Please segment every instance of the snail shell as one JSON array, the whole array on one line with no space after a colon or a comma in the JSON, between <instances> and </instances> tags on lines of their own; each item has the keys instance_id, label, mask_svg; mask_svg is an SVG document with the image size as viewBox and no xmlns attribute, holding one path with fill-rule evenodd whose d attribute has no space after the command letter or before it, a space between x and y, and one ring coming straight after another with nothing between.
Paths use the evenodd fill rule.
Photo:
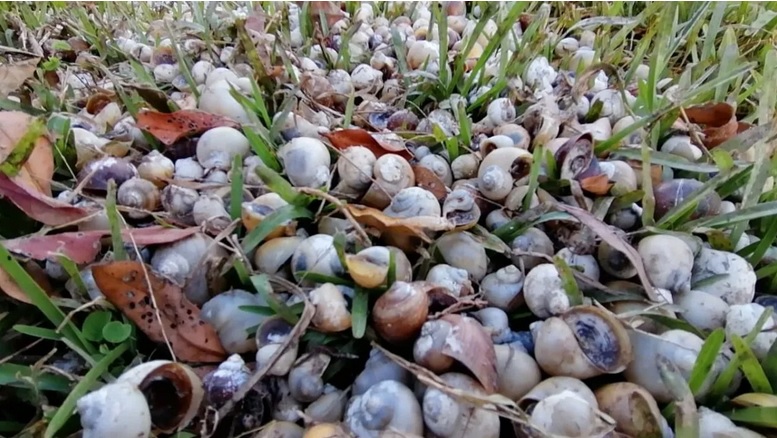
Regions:
<instances>
[{"instance_id":1,"label":"snail shell","mask_svg":"<svg viewBox=\"0 0 777 438\"><path fill-rule=\"evenodd\" d=\"M167 185L167 180L173 177L175 170L175 166L172 160L166 157L156 150L153 150L143 157L137 168L139 177L152 182L160 189Z\"/></svg>"},{"instance_id":2,"label":"snail shell","mask_svg":"<svg viewBox=\"0 0 777 438\"><path fill-rule=\"evenodd\" d=\"M225 351L232 353L245 353L256 349L256 342L248 336L248 330L259 325L264 321L265 317L257 313L242 310L241 306L266 306L267 304L259 295L238 289L234 289L215 296L203 304L201 315L202 319L214 328Z\"/></svg>"},{"instance_id":3,"label":"snail shell","mask_svg":"<svg viewBox=\"0 0 777 438\"><path fill-rule=\"evenodd\" d=\"M375 208L384 209L390 204L392 198L403 189L415 185L415 176L412 168L408 161L401 157L395 154L385 154L376 160L373 169L373 174L375 181L367 191L362 200L364 204Z\"/></svg>"},{"instance_id":4,"label":"snail shell","mask_svg":"<svg viewBox=\"0 0 777 438\"><path fill-rule=\"evenodd\" d=\"M277 237L265 242L255 251L253 260L256 268L260 273L271 274L278 274L281 270L290 260L293 254L304 238L297 236L292 236L288 237Z\"/></svg>"},{"instance_id":5,"label":"snail shell","mask_svg":"<svg viewBox=\"0 0 777 438\"><path fill-rule=\"evenodd\" d=\"M232 354L227 360L219 364L218 368L210 372L203 377L203 388L205 392L205 401L208 405L218 409L230 400L243 384L251 378L251 373L243 360L239 354Z\"/></svg>"},{"instance_id":6,"label":"snail shell","mask_svg":"<svg viewBox=\"0 0 777 438\"><path fill-rule=\"evenodd\" d=\"M369 187L372 181L373 168L377 159L372 151L365 147L361 146L354 146L343 150L337 162L337 167L340 180L340 184L339 189L347 192L349 190L360 194Z\"/></svg>"},{"instance_id":7,"label":"snail shell","mask_svg":"<svg viewBox=\"0 0 777 438\"><path fill-rule=\"evenodd\" d=\"M632 359L632 348L628 334L622 324L609 312L593 306L577 306L558 316L533 323L531 328L535 344L535 357L542 370L551 375L561 375L584 379L603 374L614 374L623 371Z\"/></svg>"},{"instance_id":8,"label":"snail shell","mask_svg":"<svg viewBox=\"0 0 777 438\"><path fill-rule=\"evenodd\" d=\"M649 280L653 286L669 290L673 292L680 292L690 290L691 273L694 263L693 252L683 240L670 235L652 235L641 240L638 245L638 253L642 258Z\"/></svg>"},{"instance_id":9,"label":"snail shell","mask_svg":"<svg viewBox=\"0 0 777 438\"><path fill-rule=\"evenodd\" d=\"M542 374L540 369L533 357L521 349L510 345L494 345L497 362L497 366L499 394L503 395L515 401L519 400L541 381Z\"/></svg>"},{"instance_id":10,"label":"snail shell","mask_svg":"<svg viewBox=\"0 0 777 438\"><path fill-rule=\"evenodd\" d=\"M265 319L260 325L256 332L255 340L257 345L256 362L257 369L265 366L265 365L291 334L293 327L279 316L274 316ZM273 365L266 374L273 376L283 376L288 373L297 358L298 346L297 342L293 342Z\"/></svg>"},{"instance_id":11,"label":"snail shell","mask_svg":"<svg viewBox=\"0 0 777 438\"><path fill-rule=\"evenodd\" d=\"M119 186L116 196L116 200L117 204L140 210L145 210L140 212L136 211L128 212L128 217L139 219L149 216L144 211L151 211L155 210L159 207L161 199L161 195L158 187L148 180L136 177L127 180Z\"/></svg>"},{"instance_id":12,"label":"snail shell","mask_svg":"<svg viewBox=\"0 0 777 438\"><path fill-rule=\"evenodd\" d=\"M346 255L346 263L349 274L357 284L368 289L377 287L384 283L388 274L390 254L390 250L386 247L374 246L364 249L355 255Z\"/></svg>"},{"instance_id":13,"label":"snail shell","mask_svg":"<svg viewBox=\"0 0 777 438\"><path fill-rule=\"evenodd\" d=\"M231 168L235 157L243 158L248 154L250 147L248 140L240 131L230 127L223 126L210 129L203 134L198 140L196 150L197 160L204 168L209 169L214 168L226 171Z\"/></svg>"},{"instance_id":14,"label":"snail shell","mask_svg":"<svg viewBox=\"0 0 777 438\"><path fill-rule=\"evenodd\" d=\"M349 401L344 418L345 422L353 433L360 437L371 438L378 438L383 431L392 431L419 436L423 434L424 426L421 408L412 391L401 383L396 381L387 380L376 383L362 394L355 396Z\"/></svg>"},{"instance_id":15,"label":"snail shell","mask_svg":"<svg viewBox=\"0 0 777 438\"><path fill-rule=\"evenodd\" d=\"M292 270L295 279L300 280L304 278L304 272L310 272L328 276L335 276L339 274L343 271L337 252L334 246L334 237L323 234L317 234L309 237L299 244L294 253L291 260Z\"/></svg>"},{"instance_id":16,"label":"snail shell","mask_svg":"<svg viewBox=\"0 0 777 438\"><path fill-rule=\"evenodd\" d=\"M456 297L471 295L474 291L467 271L463 269L458 268L445 264L440 264L432 267L427 274L426 281L433 283L446 289L452 295Z\"/></svg>"},{"instance_id":17,"label":"snail shell","mask_svg":"<svg viewBox=\"0 0 777 438\"><path fill-rule=\"evenodd\" d=\"M515 265L509 265L493 273L486 275L483 279L480 286L480 290L490 305L507 311L512 310L523 304L523 298L521 294L524 280L524 275Z\"/></svg>"},{"instance_id":18,"label":"snail shell","mask_svg":"<svg viewBox=\"0 0 777 438\"><path fill-rule=\"evenodd\" d=\"M329 283L325 283L310 292L310 301L314 305L316 310L312 322L315 327L322 332L329 333L339 332L347 329L351 327L351 315L347 307L347 303L343 294L334 284Z\"/></svg>"},{"instance_id":19,"label":"snail shell","mask_svg":"<svg viewBox=\"0 0 777 438\"><path fill-rule=\"evenodd\" d=\"M372 318L374 322L374 326L379 335L388 341L398 343L414 338L420 331L426 319L430 302L428 292L434 288L432 284L425 282L415 282L411 283L396 281L387 291L378 298L372 310Z\"/></svg>"},{"instance_id":20,"label":"snail shell","mask_svg":"<svg viewBox=\"0 0 777 438\"><path fill-rule=\"evenodd\" d=\"M439 437L452 438L462 438L470 436L476 436L486 438L499 438L500 426L499 417L496 413L479 408L472 404L453 398L447 394L435 388L428 388L424 393L422 406L424 422L430 432ZM476 380L464 374L458 373L447 373L440 376L443 381L450 386L471 393L485 395L486 391Z\"/></svg>"},{"instance_id":21,"label":"snail shell","mask_svg":"<svg viewBox=\"0 0 777 438\"><path fill-rule=\"evenodd\" d=\"M373 348L370 351L364 370L358 375L354 381L352 389L353 395L359 395L364 393L371 387L381 381L387 380L391 380L399 382L406 386L410 383L410 373L399 365L390 359L380 350Z\"/></svg>"},{"instance_id":22,"label":"snail shell","mask_svg":"<svg viewBox=\"0 0 777 438\"><path fill-rule=\"evenodd\" d=\"M278 152L278 156L291 183L296 187L306 187L319 188L325 185L329 181L330 173L331 158L325 144L319 140L306 137L299 137L293 139L281 147Z\"/></svg>"},{"instance_id":23,"label":"snail shell","mask_svg":"<svg viewBox=\"0 0 777 438\"><path fill-rule=\"evenodd\" d=\"M387 215L393 217L408 218L422 216L429 216L440 217L441 213L441 208L438 200L431 192L420 187L408 187L399 191L393 198L390 204L383 212Z\"/></svg>"},{"instance_id":24,"label":"snail shell","mask_svg":"<svg viewBox=\"0 0 777 438\"><path fill-rule=\"evenodd\" d=\"M627 367L624 372L625 380L639 385L646 389L659 403L665 403L673 400L672 393L660 377L657 359L662 356L669 360L679 371L684 378L688 380L704 341L694 334L680 330L670 330L659 335L655 335L636 329L628 329L634 355L634 359ZM707 377L695 395L697 399L704 397L710 390L713 383L727 365L728 361L721 353L716 359Z\"/></svg>"},{"instance_id":25,"label":"snail shell","mask_svg":"<svg viewBox=\"0 0 777 438\"><path fill-rule=\"evenodd\" d=\"M600 409L616 421L616 431L632 436L641 436L647 434L654 436L672 437L673 433L666 420L662 415L654 398L643 388L638 385L628 382L616 382L604 386L594 391Z\"/></svg>"},{"instance_id":26,"label":"snail shell","mask_svg":"<svg viewBox=\"0 0 777 438\"><path fill-rule=\"evenodd\" d=\"M322 353L311 353L300 358L293 368L289 371L288 380L289 389L291 394L297 401L304 402L313 402L323 394L324 384L322 377L331 360L330 356Z\"/></svg>"},{"instance_id":27,"label":"snail shell","mask_svg":"<svg viewBox=\"0 0 777 438\"><path fill-rule=\"evenodd\" d=\"M76 405L80 418L84 438L100 438L108 436L118 438L145 438L150 436L151 430L151 415L148 404L143 393L134 384L127 382L116 382L102 387L78 399Z\"/></svg>"},{"instance_id":28,"label":"snail shell","mask_svg":"<svg viewBox=\"0 0 777 438\"><path fill-rule=\"evenodd\" d=\"M563 313L570 308L569 298L564 289L560 275L556 266L550 263L544 263L538 265L528 272L524 281L523 295L527 306L533 314L541 318L545 318Z\"/></svg>"},{"instance_id":29,"label":"snail shell","mask_svg":"<svg viewBox=\"0 0 777 438\"><path fill-rule=\"evenodd\" d=\"M697 283L714 276L720 276L717 280L699 285L696 289L717 296L730 305L751 303L755 294L756 275L750 263L742 257L734 253L706 248L702 248L693 263L691 283Z\"/></svg>"},{"instance_id":30,"label":"snail shell","mask_svg":"<svg viewBox=\"0 0 777 438\"><path fill-rule=\"evenodd\" d=\"M250 202L243 202L241 205L241 220L243 224L249 232L259 226L264 219L278 209L289 204L277 193L271 192L259 196ZM282 236L290 225L292 221L286 221L272 230L265 239L271 239Z\"/></svg>"},{"instance_id":31,"label":"snail shell","mask_svg":"<svg viewBox=\"0 0 777 438\"><path fill-rule=\"evenodd\" d=\"M188 425L197 413L204 396L202 384L200 379L189 366L180 363L163 360L156 360L141 364L127 370L117 379L117 383L125 382L136 386L143 394L147 400L153 426L164 433L171 433L181 429Z\"/></svg>"},{"instance_id":32,"label":"snail shell","mask_svg":"<svg viewBox=\"0 0 777 438\"><path fill-rule=\"evenodd\" d=\"M526 229L523 233L515 238L510 244L512 250L519 253L511 256L511 260L516 266L520 267L525 271L529 271L541 263L546 263L546 260L540 257L528 255L521 255L520 252L528 252L545 254L552 257L554 249L552 242L545 232L535 227L531 227Z\"/></svg>"},{"instance_id":33,"label":"snail shell","mask_svg":"<svg viewBox=\"0 0 777 438\"><path fill-rule=\"evenodd\" d=\"M455 189L445 199L442 209L442 215L447 219L454 223L459 230L464 230L473 227L480 220L481 211L474 196L469 190L463 189Z\"/></svg>"},{"instance_id":34,"label":"snail shell","mask_svg":"<svg viewBox=\"0 0 777 438\"><path fill-rule=\"evenodd\" d=\"M483 247L470 233L463 231L453 231L445 234L439 238L436 243L437 247L446 263L455 267L466 270L474 281L480 281L486 274L489 260Z\"/></svg>"}]
</instances>

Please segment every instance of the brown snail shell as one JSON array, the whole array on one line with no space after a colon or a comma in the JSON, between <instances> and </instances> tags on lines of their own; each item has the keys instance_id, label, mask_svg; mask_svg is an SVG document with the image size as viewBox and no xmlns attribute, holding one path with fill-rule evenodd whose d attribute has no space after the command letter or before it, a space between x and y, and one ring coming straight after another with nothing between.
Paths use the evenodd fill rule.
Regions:
<instances>
[{"instance_id":1,"label":"brown snail shell","mask_svg":"<svg viewBox=\"0 0 777 438\"><path fill-rule=\"evenodd\" d=\"M138 365L126 371L118 378L116 382L127 382L136 385L144 395L148 401L152 424L157 429L165 433L170 433L179 430L188 425L197 413L204 396L203 386L200 379L188 365L164 360L156 360Z\"/></svg>"},{"instance_id":2,"label":"brown snail shell","mask_svg":"<svg viewBox=\"0 0 777 438\"><path fill-rule=\"evenodd\" d=\"M428 308L430 303L429 292L437 286L428 282L421 281L409 282L396 281L375 303L372 312L374 327L380 336L391 342L398 343L412 339L419 333L428 315Z\"/></svg>"}]
</instances>

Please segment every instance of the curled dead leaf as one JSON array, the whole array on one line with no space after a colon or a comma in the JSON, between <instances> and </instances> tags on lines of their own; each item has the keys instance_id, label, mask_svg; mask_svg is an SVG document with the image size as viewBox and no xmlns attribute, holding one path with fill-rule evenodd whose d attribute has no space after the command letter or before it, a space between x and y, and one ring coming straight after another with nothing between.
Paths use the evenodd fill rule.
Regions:
<instances>
[{"instance_id":1,"label":"curled dead leaf","mask_svg":"<svg viewBox=\"0 0 777 438\"><path fill-rule=\"evenodd\" d=\"M166 145L170 146L183 137L200 133L216 127L226 126L236 128L240 126L237 122L226 117L196 110L180 110L172 113L165 113L153 111L145 111L137 115L137 127L150 133L156 138Z\"/></svg>"},{"instance_id":2,"label":"curled dead leaf","mask_svg":"<svg viewBox=\"0 0 777 438\"><path fill-rule=\"evenodd\" d=\"M369 149L378 157L390 153L396 154L406 159L412 158L412 155L403 144L388 141L378 134L374 134L362 129L345 129L328 133L322 133L321 135L329 140L333 147L340 150L353 146L363 146Z\"/></svg>"},{"instance_id":3,"label":"curled dead leaf","mask_svg":"<svg viewBox=\"0 0 777 438\"><path fill-rule=\"evenodd\" d=\"M730 104L721 102L694 106L684 110L689 122L706 126L702 130L704 136L703 141L704 145L709 149L716 147L735 135L739 132L740 126L736 119L735 110Z\"/></svg>"},{"instance_id":4,"label":"curled dead leaf","mask_svg":"<svg viewBox=\"0 0 777 438\"><path fill-rule=\"evenodd\" d=\"M105 297L154 342L163 343L166 335L172 349L179 360L194 362L220 362L225 358L226 354L213 327L200 318L200 310L186 298L179 287L153 274L151 267L135 261L121 261L92 265L92 273L96 284ZM152 293L158 309L153 307ZM159 318L155 315L158 310Z\"/></svg>"},{"instance_id":5,"label":"curled dead leaf","mask_svg":"<svg viewBox=\"0 0 777 438\"><path fill-rule=\"evenodd\" d=\"M33 75L40 60L38 57L25 60L0 65L0 98L5 98L10 93L16 90L29 78Z\"/></svg>"},{"instance_id":6,"label":"curled dead leaf","mask_svg":"<svg viewBox=\"0 0 777 438\"><path fill-rule=\"evenodd\" d=\"M114 100L115 95L111 93L103 91L96 93L89 97L86 103L85 107L86 111L90 114L96 115L106 106Z\"/></svg>"},{"instance_id":7,"label":"curled dead leaf","mask_svg":"<svg viewBox=\"0 0 777 438\"><path fill-rule=\"evenodd\" d=\"M90 210L66 204L26 186L26 184L20 184L10 178L4 174L0 173L0 194L6 197L15 205L33 219L46 225L54 226L58 226L74 222L84 218L93 213Z\"/></svg>"},{"instance_id":8,"label":"curled dead leaf","mask_svg":"<svg viewBox=\"0 0 777 438\"><path fill-rule=\"evenodd\" d=\"M51 196L51 187L50 182L54 173L54 161L51 143L45 134L45 127L39 120L25 113L17 111L1 111L0 116L0 163L4 163L18 154L19 164L8 162L8 166L15 170L15 174L11 173L13 181L26 187L37 191L46 196ZM18 150L20 147L32 149L28 151ZM27 144L20 144L23 140Z\"/></svg>"},{"instance_id":9,"label":"curled dead leaf","mask_svg":"<svg viewBox=\"0 0 777 438\"><path fill-rule=\"evenodd\" d=\"M603 195L607 194L612 186L614 185L604 173L597 175L585 178L580 181L581 188L586 191L598 195Z\"/></svg>"},{"instance_id":10,"label":"curled dead leaf","mask_svg":"<svg viewBox=\"0 0 777 438\"><path fill-rule=\"evenodd\" d=\"M58 254L64 254L77 264L93 262L101 250L101 239L111 234L111 230L95 230L82 232L70 232L40 236L34 235L3 241L4 247L13 253L37 260L43 260ZM139 246L168 243L175 242L198 232L199 227L193 227L181 229L158 226L153 226L145 229L122 229L122 240L129 244L134 243Z\"/></svg>"},{"instance_id":11,"label":"curled dead leaf","mask_svg":"<svg viewBox=\"0 0 777 438\"><path fill-rule=\"evenodd\" d=\"M654 302L661 302L661 299L651 285L640 255L634 248L620 236L611 230L610 226L600 220L591 213L583 209L558 202L554 204L557 209L563 211L572 215L581 223L587 227L604 241L616 250L621 252L626 256L636 269L645 292L650 300Z\"/></svg>"},{"instance_id":12,"label":"curled dead leaf","mask_svg":"<svg viewBox=\"0 0 777 438\"><path fill-rule=\"evenodd\" d=\"M320 29L320 17L322 13L326 20L328 28L331 28L336 22L345 17L344 13L340 10L340 1L313 1L309 3L309 13L315 26ZM301 7L306 2L295 2Z\"/></svg>"},{"instance_id":13,"label":"curled dead leaf","mask_svg":"<svg viewBox=\"0 0 777 438\"><path fill-rule=\"evenodd\" d=\"M58 296L55 292L49 281L48 277L44 270L36 263L32 261L19 263L42 289L50 296ZM12 298L28 304L32 304L32 302L25 293L5 270L0 269L0 289Z\"/></svg>"},{"instance_id":14,"label":"curled dead leaf","mask_svg":"<svg viewBox=\"0 0 777 438\"><path fill-rule=\"evenodd\" d=\"M412 167L414 172L416 185L432 193L438 200L442 201L447 195L448 191L443 181L430 169L426 167L417 165Z\"/></svg>"},{"instance_id":15,"label":"curled dead leaf","mask_svg":"<svg viewBox=\"0 0 777 438\"><path fill-rule=\"evenodd\" d=\"M442 348L441 353L454 359L461 363L472 372L473 376L477 379L488 393L494 393L498 388L498 379L495 352L491 338L482 325L473 318L455 314L446 314L439 319L450 323L451 329Z\"/></svg>"},{"instance_id":16,"label":"curled dead leaf","mask_svg":"<svg viewBox=\"0 0 777 438\"><path fill-rule=\"evenodd\" d=\"M422 216L407 218L396 218L385 215L382 211L374 208L353 204L348 204L344 206L354 218L359 223L376 229L383 233L389 233L393 235L417 237L428 243L432 242L431 238L427 235L426 231L448 231L455 228L455 224L445 218L433 216Z\"/></svg>"}]
</instances>

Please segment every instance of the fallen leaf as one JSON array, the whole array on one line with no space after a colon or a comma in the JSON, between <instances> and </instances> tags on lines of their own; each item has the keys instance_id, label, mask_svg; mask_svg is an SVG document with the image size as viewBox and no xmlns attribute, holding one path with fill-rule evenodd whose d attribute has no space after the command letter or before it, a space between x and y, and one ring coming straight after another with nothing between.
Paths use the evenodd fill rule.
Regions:
<instances>
[{"instance_id":1,"label":"fallen leaf","mask_svg":"<svg viewBox=\"0 0 777 438\"><path fill-rule=\"evenodd\" d=\"M6 197L15 205L33 219L46 225L53 226L58 226L70 223L86 217L93 213L91 210L70 205L43 194L11 179L6 175L0 172L0 194Z\"/></svg>"},{"instance_id":2,"label":"fallen leaf","mask_svg":"<svg viewBox=\"0 0 777 438\"><path fill-rule=\"evenodd\" d=\"M50 296L58 296L54 292L54 290L50 283L46 272L37 263L30 261L19 263L42 289ZM17 300L28 304L32 304L26 293L22 290L9 274L4 270L0 268L0 288L9 296Z\"/></svg>"},{"instance_id":3,"label":"fallen leaf","mask_svg":"<svg viewBox=\"0 0 777 438\"><path fill-rule=\"evenodd\" d=\"M655 291L650 283L641 258L637 251L628 243L610 229L610 226L601 221L589 212L584 209L556 202L555 207L560 210L570 214L576 218L584 225L590 228L594 233L598 235L614 249L621 252L626 255L636 269L645 292L650 300L654 302L661 302L662 300Z\"/></svg>"},{"instance_id":4,"label":"fallen leaf","mask_svg":"<svg viewBox=\"0 0 777 438\"><path fill-rule=\"evenodd\" d=\"M222 116L196 110L180 110L172 113L164 113L153 111L145 111L137 115L137 127L147 131L163 143L168 146L172 145L178 140L184 137L201 133L215 127L227 126L233 128L237 128L241 125L233 120Z\"/></svg>"},{"instance_id":5,"label":"fallen leaf","mask_svg":"<svg viewBox=\"0 0 777 438\"><path fill-rule=\"evenodd\" d=\"M245 28L254 32L263 33L265 29L265 24L267 16L260 4L256 4L256 5L245 21Z\"/></svg>"},{"instance_id":6,"label":"fallen leaf","mask_svg":"<svg viewBox=\"0 0 777 438\"><path fill-rule=\"evenodd\" d=\"M338 21L345 17L340 8L340 1L313 1L309 3L309 14L315 26L320 27L320 14L323 14L326 20L328 29L330 28ZM296 2L301 8L304 2Z\"/></svg>"},{"instance_id":7,"label":"fallen leaf","mask_svg":"<svg viewBox=\"0 0 777 438\"><path fill-rule=\"evenodd\" d=\"M36 67L41 58L33 58L22 61L0 65L0 98L5 98L10 93L16 90L29 78L34 74Z\"/></svg>"},{"instance_id":8,"label":"fallen leaf","mask_svg":"<svg viewBox=\"0 0 777 438\"><path fill-rule=\"evenodd\" d=\"M63 254L67 256L77 264L93 262L101 249L101 239L111 234L111 230L94 230L82 232L69 232L39 236L30 236L2 241L5 248L12 252L32 259L43 260L58 254ZM199 227L180 228L168 228L160 226L154 226L146 228L122 230L122 240L126 243L134 243L139 246L176 242L199 231Z\"/></svg>"},{"instance_id":9,"label":"fallen leaf","mask_svg":"<svg viewBox=\"0 0 777 438\"><path fill-rule=\"evenodd\" d=\"M123 87L136 91L141 98L155 109L166 114L172 112L169 103L170 101L167 94L155 88L133 84L122 84Z\"/></svg>"},{"instance_id":10,"label":"fallen leaf","mask_svg":"<svg viewBox=\"0 0 777 438\"><path fill-rule=\"evenodd\" d=\"M92 265L92 273L96 284L105 297L154 342L163 343L166 335L172 349L178 360L190 362L220 362L225 358L226 354L213 327L200 318L200 309L187 300L179 287L153 274L151 266L146 266L144 273L143 263L134 261L122 261ZM158 308L159 318L155 315ZM157 309L152 301L156 301Z\"/></svg>"},{"instance_id":11,"label":"fallen leaf","mask_svg":"<svg viewBox=\"0 0 777 438\"><path fill-rule=\"evenodd\" d=\"M47 196L51 196L51 189L50 182L55 170L52 146L47 136L43 135L45 128L41 121L25 113L17 111L1 111L0 116L0 163L5 163L9 160L8 165L17 171L11 178L17 183L22 183L29 188L34 189ZM19 148L31 148L31 150L23 150Z\"/></svg>"},{"instance_id":12,"label":"fallen leaf","mask_svg":"<svg viewBox=\"0 0 777 438\"><path fill-rule=\"evenodd\" d=\"M335 131L331 133L322 133L321 135L328 139L335 148L341 150L353 146L362 146L369 149L378 157L390 153L396 154L406 159L412 158L412 154L406 149L404 145L392 144L385 141L381 141L372 134L365 130L361 129L342 129L344 130Z\"/></svg>"},{"instance_id":13,"label":"fallen leaf","mask_svg":"<svg viewBox=\"0 0 777 438\"><path fill-rule=\"evenodd\" d=\"M375 228L384 233L388 233L405 236L414 236L419 238L428 243L433 242L425 231L447 231L455 228L455 224L445 218L433 216L420 216L408 218L397 218L388 216L378 209L354 204L346 204L345 209L353 216L355 220L361 224Z\"/></svg>"},{"instance_id":14,"label":"fallen leaf","mask_svg":"<svg viewBox=\"0 0 777 438\"><path fill-rule=\"evenodd\" d=\"M586 191L598 195L603 195L607 194L612 186L614 185L604 173L597 175L582 179L580 182L581 188Z\"/></svg>"},{"instance_id":15,"label":"fallen leaf","mask_svg":"<svg viewBox=\"0 0 777 438\"><path fill-rule=\"evenodd\" d=\"M450 334L445 337L446 340L440 352L458 361L468 368L488 393L494 393L498 389L496 356L491 337L482 326L475 319L457 314L446 314L439 319L448 322L451 326Z\"/></svg>"},{"instance_id":16,"label":"fallen leaf","mask_svg":"<svg viewBox=\"0 0 777 438\"><path fill-rule=\"evenodd\" d=\"M443 200L447 195L447 189L443 181L430 169L423 166L416 165L412 167L414 172L416 185L430 192L439 200Z\"/></svg>"},{"instance_id":17,"label":"fallen leaf","mask_svg":"<svg viewBox=\"0 0 777 438\"><path fill-rule=\"evenodd\" d=\"M709 149L716 147L737 134L740 128L739 123L737 122L734 108L730 105L726 103L721 102L719 103L711 103L690 107L684 110L687 117L690 122L702 125L706 125L702 131L704 135L703 142L705 146Z\"/></svg>"}]
</instances>

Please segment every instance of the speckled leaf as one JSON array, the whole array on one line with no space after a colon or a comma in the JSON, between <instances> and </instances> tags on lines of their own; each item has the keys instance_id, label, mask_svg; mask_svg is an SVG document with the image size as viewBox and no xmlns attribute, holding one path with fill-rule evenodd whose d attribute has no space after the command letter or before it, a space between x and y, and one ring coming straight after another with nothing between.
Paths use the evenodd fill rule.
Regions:
<instances>
[{"instance_id":1,"label":"speckled leaf","mask_svg":"<svg viewBox=\"0 0 777 438\"><path fill-rule=\"evenodd\" d=\"M410 159L412 156L408 150L402 145L398 145L388 144L378 139L372 134L362 129L345 129L328 133L322 133L321 135L328 139L332 146L337 149L342 150L352 146L362 146L369 149L378 157L390 153L396 154L406 159Z\"/></svg>"},{"instance_id":2,"label":"speckled leaf","mask_svg":"<svg viewBox=\"0 0 777 438\"><path fill-rule=\"evenodd\" d=\"M147 131L164 144L170 146L181 138L203 132L213 128L225 126L237 128L241 125L235 121L223 116L196 110L180 110L172 113L165 113L154 111L145 111L138 114L137 119L137 127Z\"/></svg>"},{"instance_id":3,"label":"speckled leaf","mask_svg":"<svg viewBox=\"0 0 777 438\"><path fill-rule=\"evenodd\" d=\"M179 287L155 275L150 267L146 266L145 272L141 263L133 261L123 261L92 265L92 271L96 285L109 301L120 310L142 331L154 342L165 343L165 334L172 349L179 360L195 362L219 362L225 358L226 354L213 327L200 318L200 310L185 297ZM159 318L157 318L153 302L158 306Z\"/></svg>"},{"instance_id":4,"label":"speckled leaf","mask_svg":"<svg viewBox=\"0 0 777 438\"><path fill-rule=\"evenodd\" d=\"M442 201L447 196L447 190L443 181L431 170L427 167L416 165L417 166L412 166L415 177L416 185L432 193L438 200Z\"/></svg>"}]
</instances>

